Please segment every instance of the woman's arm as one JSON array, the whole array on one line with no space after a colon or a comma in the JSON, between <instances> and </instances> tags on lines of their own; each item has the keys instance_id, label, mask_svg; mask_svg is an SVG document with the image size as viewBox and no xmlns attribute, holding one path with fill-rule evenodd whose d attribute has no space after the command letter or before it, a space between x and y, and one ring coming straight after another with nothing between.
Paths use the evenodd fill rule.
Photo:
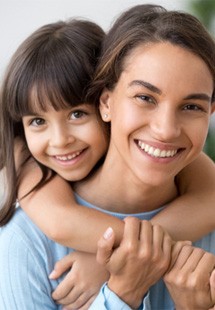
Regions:
<instances>
[{"instance_id":1,"label":"woman's arm","mask_svg":"<svg viewBox=\"0 0 215 310\"><path fill-rule=\"evenodd\" d=\"M177 181L179 185L180 196L169 204L168 207L158 214L152 219L152 223L158 223L165 228L174 240L188 240L195 241L212 231L215 230L215 206L214 208L215 200L215 164L210 158L203 153L201 153L199 157L179 174L177 178Z\"/></svg>"}]
</instances>

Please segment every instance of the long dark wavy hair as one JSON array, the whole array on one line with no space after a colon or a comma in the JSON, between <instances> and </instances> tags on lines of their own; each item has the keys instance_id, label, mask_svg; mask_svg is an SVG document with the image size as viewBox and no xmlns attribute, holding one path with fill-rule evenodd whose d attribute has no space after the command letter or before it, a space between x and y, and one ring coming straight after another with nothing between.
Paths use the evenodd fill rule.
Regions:
<instances>
[{"instance_id":1,"label":"long dark wavy hair","mask_svg":"<svg viewBox=\"0 0 215 310\"><path fill-rule=\"evenodd\" d=\"M14 152L15 142L17 139L22 140L26 155L27 144L25 138L22 122L22 116L31 114L36 110L46 110L47 100L56 110L77 105L86 102L85 97L94 72L97 61L101 48L101 43L104 37L104 32L99 26L92 22L85 20L72 19L67 21L61 21L43 26L30 35L19 47L13 56L6 71L1 90L0 97L0 169L4 169L5 179L6 179L5 198L0 210L0 226L5 225L10 219L14 212L20 173L16 170ZM43 173L43 177L36 187L37 188L41 187L50 177L50 170L44 166L38 163ZM30 159L30 153L27 151L27 155L23 161L22 166ZM31 95L33 89L36 100L31 100Z\"/></svg>"},{"instance_id":2,"label":"long dark wavy hair","mask_svg":"<svg viewBox=\"0 0 215 310\"><path fill-rule=\"evenodd\" d=\"M215 83L215 41L198 19L190 14L185 12L175 11L168 11L160 5L143 4L132 7L118 17L104 39L100 60L96 70L94 80L88 94L88 99L94 100L95 103L99 104L99 98L104 88L113 89L117 82L124 68L125 59L131 53L133 49L140 45L163 42L167 42L181 47L190 51L202 59L208 67ZM212 102L215 100L215 93L213 92Z\"/></svg>"}]
</instances>

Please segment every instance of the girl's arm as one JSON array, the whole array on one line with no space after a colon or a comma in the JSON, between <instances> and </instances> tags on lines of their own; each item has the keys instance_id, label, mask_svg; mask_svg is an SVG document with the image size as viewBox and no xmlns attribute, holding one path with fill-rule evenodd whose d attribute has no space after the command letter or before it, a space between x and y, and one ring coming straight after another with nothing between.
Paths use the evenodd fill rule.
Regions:
<instances>
[{"instance_id":1,"label":"girl's arm","mask_svg":"<svg viewBox=\"0 0 215 310\"><path fill-rule=\"evenodd\" d=\"M110 225L113 228L117 236L116 241L116 246L120 241L123 233L124 223L115 217L106 214L102 212L79 205L75 201L72 189L69 183L57 175L40 189L32 192L24 198L21 198L24 196L38 183L42 176L42 172L36 162L33 159L26 164L22 171L22 175L18 193L18 198L21 206L36 225L51 239L57 242L75 249L81 251L92 253L96 253L98 239Z\"/></svg>"},{"instance_id":2,"label":"girl's arm","mask_svg":"<svg viewBox=\"0 0 215 310\"><path fill-rule=\"evenodd\" d=\"M195 241L215 230L215 164L208 156L203 153L201 153L197 159L188 166L177 176L177 180L179 188L180 196L169 204L168 207L158 214L152 219L152 223L158 223L166 229L174 240L188 240Z\"/></svg>"},{"instance_id":3,"label":"girl's arm","mask_svg":"<svg viewBox=\"0 0 215 310\"><path fill-rule=\"evenodd\" d=\"M77 204L74 199L73 193L69 183L58 176L56 176L42 188L30 194L20 201L22 207L29 216L44 233L50 238L61 244L77 249L95 253L97 249L97 243L99 238L110 225L115 232L116 238L115 246L119 244L122 237L124 225L122 221L106 214ZM214 206L215 196L215 165L206 155L201 154L198 159L181 172L178 179L180 186L181 196L170 203L168 207L153 218L153 223L158 223L166 229L175 240L190 240L195 241L204 235L215 229L215 210ZM41 171L35 162L27 165L23 171L23 176L18 195L19 199L23 196L38 182L41 177Z\"/></svg>"}]
</instances>

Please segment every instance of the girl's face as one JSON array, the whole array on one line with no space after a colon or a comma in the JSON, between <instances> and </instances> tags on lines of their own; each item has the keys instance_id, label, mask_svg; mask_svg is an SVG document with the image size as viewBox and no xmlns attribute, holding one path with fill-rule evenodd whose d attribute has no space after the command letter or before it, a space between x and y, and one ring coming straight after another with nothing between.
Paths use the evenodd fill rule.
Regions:
<instances>
[{"instance_id":1,"label":"girl's face","mask_svg":"<svg viewBox=\"0 0 215 310\"><path fill-rule=\"evenodd\" d=\"M150 185L157 186L167 181L172 181L177 174L187 165L196 158L202 149L206 139L211 111L211 100L213 89L213 81L212 76L207 66L202 59L182 48L168 43L156 43L145 46L141 45L133 50L124 63L124 69L113 91L104 90L101 98L100 111L104 120L104 114L108 114L106 121L111 121L111 132L110 153L122 166L123 176L126 170L140 180Z\"/></svg>"},{"instance_id":2,"label":"girl's face","mask_svg":"<svg viewBox=\"0 0 215 310\"><path fill-rule=\"evenodd\" d=\"M105 136L100 123L97 118L94 107L87 104L81 104L81 105L58 111L55 110L49 106L46 112L41 111L41 112L35 115L28 115L23 117L23 124L26 138L29 149L35 159L44 165L50 168L66 180L73 181L80 180L87 176L94 166L107 150L107 140Z\"/></svg>"}]
</instances>

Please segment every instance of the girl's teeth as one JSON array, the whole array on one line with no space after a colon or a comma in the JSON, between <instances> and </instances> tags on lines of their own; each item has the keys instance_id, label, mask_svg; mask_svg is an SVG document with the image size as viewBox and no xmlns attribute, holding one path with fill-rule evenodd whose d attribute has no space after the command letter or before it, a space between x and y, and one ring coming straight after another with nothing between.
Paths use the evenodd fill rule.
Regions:
<instances>
[{"instance_id":1,"label":"girl's teeth","mask_svg":"<svg viewBox=\"0 0 215 310\"><path fill-rule=\"evenodd\" d=\"M76 153L71 155L65 156L56 156L56 157L58 160L67 161L71 160L78 156L80 153L81 152L76 152Z\"/></svg>"},{"instance_id":2,"label":"girl's teeth","mask_svg":"<svg viewBox=\"0 0 215 310\"><path fill-rule=\"evenodd\" d=\"M142 142L143 141L138 141L138 146L148 154L153 156L154 157L164 158L167 157L173 157L177 152L177 150L161 150L157 148L155 148L149 145Z\"/></svg>"}]
</instances>

